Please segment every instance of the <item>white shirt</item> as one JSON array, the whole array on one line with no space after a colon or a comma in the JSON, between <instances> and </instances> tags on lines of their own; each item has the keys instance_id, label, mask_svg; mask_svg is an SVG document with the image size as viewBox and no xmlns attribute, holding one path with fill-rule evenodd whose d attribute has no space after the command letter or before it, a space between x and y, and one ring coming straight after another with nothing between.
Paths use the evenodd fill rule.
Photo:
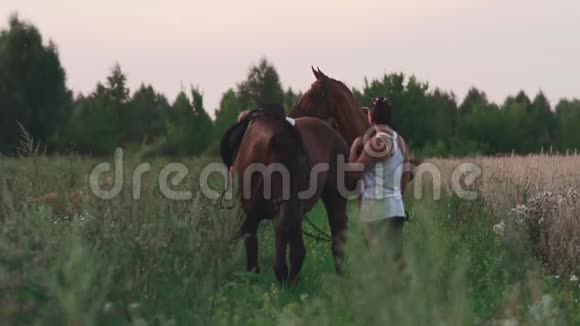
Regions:
<instances>
[{"instance_id":1,"label":"white shirt","mask_svg":"<svg viewBox=\"0 0 580 326\"><path fill-rule=\"evenodd\" d=\"M375 162L367 167L363 173L363 187L361 211L361 220L367 222L396 217L405 217L405 212L401 190L401 178L404 166L404 156L398 144L398 135L394 130L392 136L385 132L378 132L376 136L391 138L393 145L393 155L387 160Z\"/></svg>"}]
</instances>

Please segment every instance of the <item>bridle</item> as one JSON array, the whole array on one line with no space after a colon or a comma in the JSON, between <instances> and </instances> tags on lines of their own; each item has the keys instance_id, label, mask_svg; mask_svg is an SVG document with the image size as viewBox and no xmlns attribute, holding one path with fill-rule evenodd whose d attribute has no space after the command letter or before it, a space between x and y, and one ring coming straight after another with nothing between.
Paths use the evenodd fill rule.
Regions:
<instances>
[{"instance_id":1,"label":"bridle","mask_svg":"<svg viewBox=\"0 0 580 326\"><path fill-rule=\"evenodd\" d=\"M339 130L338 125L335 119L331 116L324 120L327 123L334 129Z\"/></svg>"}]
</instances>

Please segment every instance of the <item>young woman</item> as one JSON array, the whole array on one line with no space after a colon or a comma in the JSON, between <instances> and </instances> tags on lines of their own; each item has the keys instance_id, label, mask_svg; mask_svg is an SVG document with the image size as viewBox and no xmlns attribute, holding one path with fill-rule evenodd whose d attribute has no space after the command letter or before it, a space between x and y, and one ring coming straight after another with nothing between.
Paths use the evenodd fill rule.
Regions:
<instances>
[{"instance_id":1,"label":"young woman","mask_svg":"<svg viewBox=\"0 0 580 326\"><path fill-rule=\"evenodd\" d=\"M362 179L363 183L360 214L360 218L364 225L364 231L368 246L373 250L390 251L398 259L402 256L403 228L406 217L403 201L403 195L410 178L407 146L404 140L392 127L392 108L390 102L384 97L372 98L367 115L371 127L365 135L356 139L351 148L349 162L354 167L358 165L359 171L355 173L355 177ZM382 248L385 243L387 248Z\"/></svg>"}]
</instances>

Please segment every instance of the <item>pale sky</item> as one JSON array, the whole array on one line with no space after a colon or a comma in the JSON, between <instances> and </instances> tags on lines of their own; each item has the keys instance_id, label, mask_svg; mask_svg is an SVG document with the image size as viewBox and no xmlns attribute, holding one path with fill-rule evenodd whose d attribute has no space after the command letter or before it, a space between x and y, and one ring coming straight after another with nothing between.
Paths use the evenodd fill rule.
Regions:
<instances>
[{"instance_id":1,"label":"pale sky","mask_svg":"<svg viewBox=\"0 0 580 326\"><path fill-rule=\"evenodd\" d=\"M469 87L474 85L485 91L492 100L499 101L523 88L531 97L542 89L553 103L561 97L580 97L580 0L417 0L395 1L347 0L293 1L251 0L234 1L136 0L103 0L95 1L71 0L1 0L0 5L0 26L6 27L9 15L17 11L20 17L35 24L46 38L52 39L58 46L62 63L66 69L68 87L86 93L93 90L97 82L105 79L114 63L118 62L126 73L132 90L142 82L150 83L172 101L179 90L196 84L204 91L206 108L212 115L223 92L244 78L250 65L264 55L276 66L284 86L304 90L313 82L310 65L318 66L329 75L343 81L350 86L360 87L365 77L380 77L386 72L404 72L445 90L452 90L461 100Z\"/></svg>"}]
</instances>

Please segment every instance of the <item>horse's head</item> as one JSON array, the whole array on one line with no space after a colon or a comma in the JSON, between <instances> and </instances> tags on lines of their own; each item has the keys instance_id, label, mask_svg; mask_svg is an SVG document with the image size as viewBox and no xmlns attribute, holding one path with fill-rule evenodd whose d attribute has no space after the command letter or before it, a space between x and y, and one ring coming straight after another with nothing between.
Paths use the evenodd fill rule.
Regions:
<instances>
[{"instance_id":1,"label":"horse's head","mask_svg":"<svg viewBox=\"0 0 580 326\"><path fill-rule=\"evenodd\" d=\"M336 103L334 103L335 93L331 79L319 70L318 71L312 68L312 70L316 79L309 89L292 109L289 114L292 117L310 116L325 120L332 120L335 115L335 111Z\"/></svg>"},{"instance_id":2,"label":"horse's head","mask_svg":"<svg viewBox=\"0 0 580 326\"><path fill-rule=\"evenodd\" d=\"M366 116L362 112L358 103L349 89L341 82L327 76L319 69L311 68L316 80L295 106L290 110L289 116L295 118L307 116L324 120L332 124L349 144L353 142L355 138L363 134L368 127L368 122Z\"/></svg>"}]
</instances>

